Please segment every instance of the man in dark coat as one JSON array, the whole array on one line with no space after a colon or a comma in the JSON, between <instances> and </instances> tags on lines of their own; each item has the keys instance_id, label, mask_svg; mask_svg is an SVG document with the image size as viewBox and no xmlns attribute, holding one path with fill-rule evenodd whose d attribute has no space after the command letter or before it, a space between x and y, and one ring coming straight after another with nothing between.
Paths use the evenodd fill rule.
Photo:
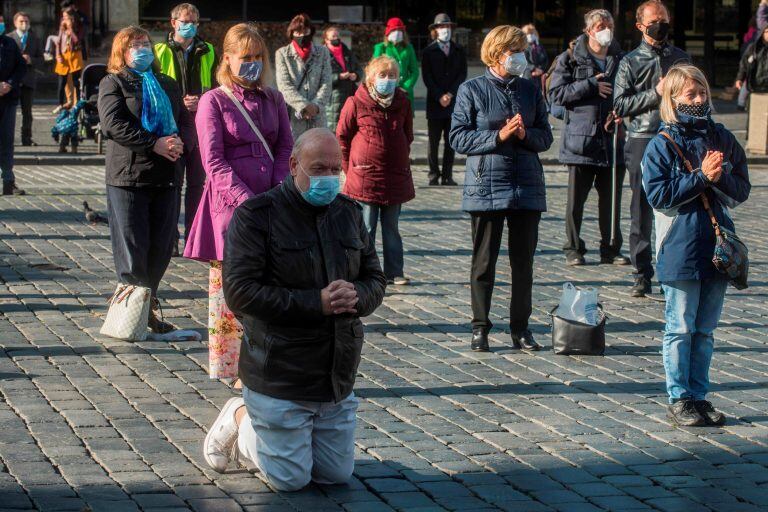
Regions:
<instances>
[{"instance_id":1,"label":"man in dark coat","mask_svg":"<svg viewBox=\"0 0 768 512\"><path fill-rule=\"evenodd\" d=\"M15 176L13 170L14 138L16 113L22 83L26 70L26 65L18 46L10 37L0 34L0 172L3 183L3 195L23 195L24 191L18 188L15 183ZM0 23L4 23L4 18L0 14Z\"/></svg>"},{"instance_id":2,"label":"man in dark coat","mask_svg":"<svg viewBox=\"0 0 768 512\"><path fill-rule=\"evenodd\" d=\"M629 265L629 259L621 255L622 238L618 225L621 191L625 172L621 138L617 149L616 188L612 177L614 130L620 127L619 120L613 115L612 96L613 80L624 52L613 38L614 19L606 9L595 9L585 15L585 33L578 38L573 49L558 56L549 87L549 97L552 104L562 105L566 110L564 133L561 139L560 161L569 168L569 184L566 214L566 242L563 248L568 265L581 265L585 263L586 246L580 235L584 204L593 185L597 189L599 200L599 223L601 236L600 261L608 264ZM612 200L616 201L614 213L617 229L615 242L611 244Z\"/></svg>"},{"instance_id":3,"label":"man in dark coat","mask_svg":"<svg viewBox=\"0 0 768 512\"><path fill-rule=\"evenodd\" d=\"M308 129L296 142L290 160L290 175L280 186L246 201L236 209L228 230L223 267L223 289L227 304L241 321L245 334L239 361L239 373L243 386L243 396L230 399L208 432L204 445L204 458L215 471L225 472L233 452L252 462L276 490L296 491L313 481L322 484L344 483L350 479L354 465L354 434L357 399L352 391L365 335L360 317L369 316L382 302L386 284L372 240L368 236L359 204L337 193L342 154L333 134L325 128Z\"/></svg>"},{"instance_id":4,"label":"man in dark coat","mask_svg":"<svg viewBox=\"0 0 768 512\"><path fill-rule=\"evenodd\" d=\"M454 158L454 152L449 143L449 135L456 94L460 85L467 79L467 60L465 50L459 45L451 40L452 31L455 26L447 14L438 14L430 28L433 42L424 49L422 57L422 76L427 89L427 99L426 108L428 127L429 148L428 152L429 172L429 185L434 186L439 184L455 186L457 184L452 177L452 170ZM442 168L441 173L437 155L441 137L444 145Z\"/></svg>"},{"instance_id":5,"label":"man in dark coat","mask_svg":"<svg viewBox=\"0 0 768 512\"><path fill-rule=\"evenodd\" d=\"M628 134L625 150L626 167L629 173L632 192L631 206L630 257L635 270L635 281L630 294L635 297L642 297L651 292L651 280L654 274L652 259L651 237L653 228L653 212L643 189L641 162L646 146L657 133L661 123L659 109L664 77L669 68L678 63L691 61L686 53L670 44L667 40L670 29L668 9L658 0L647 0L638 7L636 14L636 29L642 33L642 40L639 46L623 58L616 75L613 93L614 109L617 115L627 120Z\"/></svg>"},{"instance_id":6,"label":"man in dark coat","mask_svg":"<svg viewBox=\"0 0 768 512\"><path fill-rule=\"evenodd\" d=\"M25 12L19 12L14 15L14 22L15 30L8 35L18 44L27 68L20 90L20 100L22 116L21 139L23 146L38 146L32 139L32 126L33 118L32 113L33 97L36 84L36 69L42 61L42 49L39 38L30 30L30 18Z\"/></svg>"}]
</instances>

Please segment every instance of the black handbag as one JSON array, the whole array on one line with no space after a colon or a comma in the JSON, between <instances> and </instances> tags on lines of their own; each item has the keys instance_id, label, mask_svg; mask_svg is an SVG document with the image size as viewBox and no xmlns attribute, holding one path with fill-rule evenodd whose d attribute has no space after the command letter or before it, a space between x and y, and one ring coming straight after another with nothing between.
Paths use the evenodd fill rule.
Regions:
<instances>
[{"instance_id":1,"label":"black handbag","mask_svg":"<svg viewBox=\"0 0 768 512\"><path fill-rule=\"evenodd\" d=\"M552 344L554 353L558 355L604 355L605 349L605 326L607 317L604 313L602 305L598 304L601 320L598 325L591 325L567 319L557 316L555 312L559 306L554 307L550 313L552 321Z\"/></svg>"},{"instance_id":2,"label":"black handbag","mask_svg":"<svg viewBox=\"0 0 768 512\"><path fill-rule=\"evenodd\" d=\"M738 237L735 232L720 226L712 209L708 198L704 192L700 196L705 209L708 214L715 233L715 246L712 261L716 269L721 273L727 275L731 284L738 290L742 290L748 287L747 283L749 266L748 248ZM693 172L692 164L686 159L678 145L667 132L660 132L660 134L669 140L688 171Z\"/></svg>"}]
</instances>

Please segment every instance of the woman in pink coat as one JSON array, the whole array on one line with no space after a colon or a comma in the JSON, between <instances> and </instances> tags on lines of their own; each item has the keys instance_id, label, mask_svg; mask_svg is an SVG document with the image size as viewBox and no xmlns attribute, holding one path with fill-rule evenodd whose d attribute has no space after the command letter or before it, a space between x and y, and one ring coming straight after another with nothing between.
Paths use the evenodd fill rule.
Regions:
<instances>
[{"instance_id":1,"label":"woman in pink coat","mask_svg":"<svg viewBox=\"0 0 768 512\"><path fill-rule=\"evenodd\" d=\"M226 231L235 209L243 202L279 184L289 172L288 162L293 143L286 105L281 93L265 85L269 68L269 52L255 25L242 23L232 27L226 34L223 45L223 55L217 71L217 79L221 86L206 93L200 98L196 119L201 155L207 178L202 200L194 219L184 252L184 257L210 262L209 288L209 373L211 378L219 379L236 378L242 327L226 305L221 286L221 265Z\"/></svg>"}]
</instances>

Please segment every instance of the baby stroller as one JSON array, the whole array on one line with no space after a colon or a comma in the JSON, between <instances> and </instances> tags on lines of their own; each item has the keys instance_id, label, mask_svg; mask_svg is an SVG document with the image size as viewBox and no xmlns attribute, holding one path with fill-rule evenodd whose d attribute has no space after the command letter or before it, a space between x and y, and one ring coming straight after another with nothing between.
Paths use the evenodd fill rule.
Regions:
<instances>
[{"instance_id":1,"label":"baby stroller","mask_svg":"<svg viewBox=\"0 0 768 512\"><path fill-rule=\"evenodd\" d=\"M103 138L99 124L99 116L97 106L99 87L100 80L105 77L107 73L107 68L105 64L98 63L87 65L82 71L80 96L85 102L79 114L80 116L79 121L82 139L92 139L96 142L99 155L103 150Z\"/></svg>"},{"instance_id":2,"label":"baby stroller","mask_svg":"<svg viewBox=\"0 0 768 512\"><path fill-rule=\"evenodd\" d=\"M81 114L86 104L86 100L80 99L75 106L70 109L62 109L57 116L54 125L51 130L52 136L60 145L59 153L67 153L66 146L71 144L73 153L76 153L80 139L80 124Z\"/></svg>"}]
</instances>

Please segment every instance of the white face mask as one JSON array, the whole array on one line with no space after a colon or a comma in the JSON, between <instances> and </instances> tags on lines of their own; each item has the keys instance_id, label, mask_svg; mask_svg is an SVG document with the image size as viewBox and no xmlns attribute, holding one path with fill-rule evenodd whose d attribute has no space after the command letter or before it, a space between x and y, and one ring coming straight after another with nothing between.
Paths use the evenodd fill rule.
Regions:
<instances>
[{"instance_id":1,"label":"white face mask","mask_svg":"<svg viewBox=\"0 0 768 512\"><path fill-rule=\"evenodd\" d=\"M533 33L531 33L526 35L527 42L530 44L537 42L537 36Z\"/></svg>"},{"instance_id":2,"label":"white face mask","mask_svg":"<svg viewBox=\"0 0 768 512\"><path fill-rule=\"evenodd\" d=\"M595 33L594 38L600 45L604 47L609 46L613 38L613 34L610 28L605 29Z\"/></svg>"},{"instance_id":3,"label":"white face mask","mask_svg":"<svg viewBox=\"0 0 768 512\"><path fill-rule=\"evenodd\" d=\"M504 68L510 75L519 76L523 74L528 65L528 63L524 53L522 52L518 52L507 56L504 62Z\"/></svg>"},{"instance_id":4,"label":"white face mask","mask_svg":"<svg viewBox=\"0 0 768 512\"><path fill-rule=\"evenodd\" d=\"M437 39L441 42L447 42L451 39L452 31L450 28L437 28Z\"/></svg>"},{"instance_id":5,"label":"white face mask","mask_svg":"<svg viewBox=\"0 0 768 512\"><path fill-rule=\"evenodd\" d=\"M395 31L390 32L386 39L392 43L399 43L403 41L403 31L399 30L395 30Z\"/></svg>"}]
</instances>

